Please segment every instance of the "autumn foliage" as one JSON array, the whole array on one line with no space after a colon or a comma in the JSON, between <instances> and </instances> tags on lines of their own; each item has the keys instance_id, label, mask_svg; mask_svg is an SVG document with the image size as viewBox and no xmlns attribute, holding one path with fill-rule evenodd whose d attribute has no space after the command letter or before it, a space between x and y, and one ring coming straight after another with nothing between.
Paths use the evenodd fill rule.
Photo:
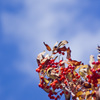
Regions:
<instances>
[{"instance_id":1,"label":"autumn foliage","mask_svg":"<svg viewBox=\"0 0 100 100\"><path fill-rule=\"evenodd\" d=\"M37 73L38 71L40 81L38 86L46 92L48 93L48 97L53 100L59 100L62 96L63 95L65 96L65 100L70 100L71 95L72 97L72 99L75 100L100 100L100 55L99 53L97 57L97 61L94 60L94 56L92 54L90 57L89 64L85 65L80 61L73 60L71 57L71 51L70 47L66 47L66 44L68 44L68 41L64 40L60 42L61 43L56 42L52 50L48 44L47 44L44 42L43 42L46 48L50 53L51 54L48 54L44 51L39 54L38 53L37 59L38 67L36 70ZM97 47L99 48L97 48L100 54L100 47L100 46Z\"/></svg>"}]
</instances>

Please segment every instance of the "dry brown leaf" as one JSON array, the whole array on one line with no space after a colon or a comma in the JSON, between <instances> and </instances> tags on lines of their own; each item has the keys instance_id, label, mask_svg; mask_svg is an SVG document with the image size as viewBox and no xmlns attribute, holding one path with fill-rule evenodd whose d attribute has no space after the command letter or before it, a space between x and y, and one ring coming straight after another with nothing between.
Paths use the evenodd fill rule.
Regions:
<instances>
[{"instance_id":1,"label":"dry brown leaf","mask_svg":"<svg viewBox=\"0 0 100 100\"><path fill-rule=\"evenodd\" d=\"M57 54L57 52L52 52L52 54Z\"/></svg>"},{"instance_id":2,"label":"dry brown leaf","mask_svg":"<svg viewBox=\"0 0 100 100\"><path fill-rule=\"evenodd\" d=\"M67 49L64 45L62 48L60 48L59 47L60 51L67 51Z\"/></svg>"},{"instance_id":3,"label":"dry brown leaf","mask_svg":"<svg viewBox=\"0 0 100 100\"><path fill-rule=\"evenodd\" d=\"M74 70L75 70L81 67L82 66L84 65L77 65L79 66L75 66Z\"/></svg>"},{"instance_id":4,"label":"dry brown leaf","mask_svg":"<svg viewBox=\"0 0 100 100\"><path fill-rule=\"evenodd\" d=\"M75 60L69 59L68 58L68 62L73 65L76 66L82 65L81 64L81 60L80 62Z\"/></svg>"},{"instance_id":5,"label":"dry brown leaf","mask_svg":"<svg viewBox=\"0 0 100 100\"><path fill-rule=\"evenodd\" d=\"M71 58L71 51L69 47L67 49L67 58L66 56L67 59Z\"/></svg>"},{"instance_id":6,"label":"dry brown leaf","mask_svg":"<svg viewBox=\"0 0 100 100\"><path fill-rule=\"evenodd\" d=\"M69 42L65 40L61 41L58 45L58 47L63 46Z\"/></svg>"},{"instance_id":7,"label":"dry brown leaf","mask_svg":"<svg viewBox=\"0 0 100 100\"><path fill-rule=\"evenodd\" d=\"M40 61L44 59L44 56L42 56L46 53L45 52L44 50L43 52L39 53L37 57L37 63L40 64L42 62Z\"/></svg>"},{"instance_id":8,"label":"dry brown leaf","mask_svg":"<svg viewBox=\"0 0 100 100\"><path fill-rule=\"evenodd\" d=\"M50 51L51 51L51 49L49 45L44 42L43 42L46 47L47 50Z\"/></svg>"},{"instance_id":9,"label":"dry brown leaf","mask_svg":"<svg viewBox=\"0 0 100 100\"><path fill-rule=\"evenodd\" d=\"M57 55L54 59L54 62L58 57Z\"/></svg>"}]
</instances>

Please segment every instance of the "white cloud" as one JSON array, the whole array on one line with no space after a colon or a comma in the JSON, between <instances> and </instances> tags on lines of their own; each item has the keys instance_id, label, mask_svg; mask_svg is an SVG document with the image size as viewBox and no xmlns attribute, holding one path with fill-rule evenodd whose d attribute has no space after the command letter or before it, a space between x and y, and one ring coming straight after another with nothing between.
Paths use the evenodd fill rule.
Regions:
<instances>
[{"instance_id":1,"label":"white cloud","mask_svg":"<svg viewBox=\"0 0 100 100\"><path fill-rule=\"evenodd\" d=\"M69 46L71 46L72 52L72 57L79 60L82 59L82 61L84 57L87 56L87 53L93 52L94 49L99 42L99 36L100 38L99 32L100 30L98 29L99 24L95 23L95 19L97 23L97 21L95 18L91 18L91 19L89 22L92 20L95 27L97 27L97 31L92 32L92 35L89 30L88 32L88 27L85 26L87 22L90 17L90 15L86 16L86 20L83 16L83 20L76 18L79 17L80 19L80 14L83 8L84 10L85 6L89 6L87 5L89 4L85 5L85 2L83 6L80 2L71 0L48 0L50 1L42 0L37 1L33 0L24 0L23 2L24 8L19 13L15 14L7 12L3 12L1 17L2 19L3 31L6 38L5 39L6 42L7 37L11 39L12 39L18 43L20 51L24 58L23 59L24 61L22 62L15 62L15 66L16 64L20 67L16 67L20 70L25 73L28 73L30 77L31 76L34 75L36 78L34 71L35 67L36 69L36 64L34 56L36 57L37 56L35 55L44 50L45 47L43 46L42 42L44 41L51 45L52 46L56 41L68 39L69 41ZM32 57L34 58L35 66L33 65L34 66L31 65L32 61ZM64 33L60 30L64 28L66 34L62 34ZM94 34L95 32L95 36Z\"/></svg>"},{"instance_id":2,"label":"white cloud","mask_svg":"<svg viewBox=\"0 0 100 100\"><path fill-rule=\"evenodd\" d=\"M96 51L98 53L96 49L97 46L100 42L100 38L99 40L100 35L99 32L96 34L90 34L85 32L82 34L78 34L75 38L74 36L71 40L71 44L70 42L72 48L73 56L74 58L78 59L82 59L83 61L83 59L88 62L89 58L88 56L92 54L94 52L95 55ZM84 59L84 58L86 57L86 59Z\"/></svg>"}]
</instances>

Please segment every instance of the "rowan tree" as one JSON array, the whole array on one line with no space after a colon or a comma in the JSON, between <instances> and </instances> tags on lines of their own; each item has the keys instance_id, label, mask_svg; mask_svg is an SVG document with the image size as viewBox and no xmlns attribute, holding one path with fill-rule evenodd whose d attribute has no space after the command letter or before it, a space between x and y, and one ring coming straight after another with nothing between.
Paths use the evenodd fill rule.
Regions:
<instances>
[{"instance_id":1,"label":"rowan tree","mask_svg":"<svg viewBox=\"0 0 100 100\"><path fill-rule=\"evenodd\" d=\"M44 42L43 42L46 48L50 53L48 54L44 51L38 54L37 59L38 69L37 67L36 72L38 72L39 77L40 81L38 85L38 86L46 92L48 93L48 97L53 100L59 100L62 96L63 95L65 96L65 100L70 100L71 95L72 97L72 99L75 100L100 100L100 55L99 53L97 56L97 60L96 62L93 55L90 55L90 57L89 64L85 65L84 64L82 61L73 60L71 57L71 51L70 47L66 47L66 44L68 44L68 41L64 40L59 43L57 41L51 50L51 48L49 45ZM100 52L100 46L98 46L97 49L100 54Z\"/></svg>"}]
</instances>

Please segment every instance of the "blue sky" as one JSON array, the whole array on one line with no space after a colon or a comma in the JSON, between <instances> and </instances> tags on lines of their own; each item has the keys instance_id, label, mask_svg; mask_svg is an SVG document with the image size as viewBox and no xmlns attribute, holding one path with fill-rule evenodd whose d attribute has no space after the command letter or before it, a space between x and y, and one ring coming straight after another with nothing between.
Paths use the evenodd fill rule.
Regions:
<instances>
[{"instance_id":1,"label":"blue sky","mask_svg":"<svg viewBox=\"0 0 100 100\"><path fill-rule=\"evenodd\" d=\"M95 60L97 55L98 54L96 49L97 45L100 45L100 0L66 0L3 0L1 1L0 10L0 100L49 100L47 93L45 93L42 89L38 88L39 78L38 80L38 75L35 71L35 70L38 66L37 67L36 59L37 55L45 49L43 42L47 43L52 47L56 41L66 40L70 41L69 42L68 46L70 46L72 51L72 58L78 60L78 61L82 60L85 64L88 64L90 54L95 55ZM65 100L63 96L61 100Z\"/></svg>"}]
</instances>

